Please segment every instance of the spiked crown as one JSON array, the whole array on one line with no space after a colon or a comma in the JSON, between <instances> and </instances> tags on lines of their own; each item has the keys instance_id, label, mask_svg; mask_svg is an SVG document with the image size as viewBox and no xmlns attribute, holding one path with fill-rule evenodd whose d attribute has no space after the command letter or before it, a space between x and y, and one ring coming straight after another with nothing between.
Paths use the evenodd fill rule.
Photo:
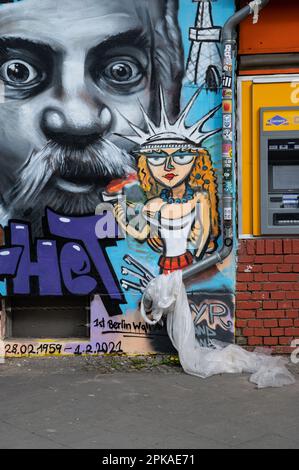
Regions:
<instances>
[{"instance_id":1,"label":"spiked crown","mask_svg":"<svg viewBox=\"0 0 299 470\"><path fill-rule=\"evenodd\" d=\"M219 132L221 129L204 132L203 128L206 122L213 117L216 112L220 109L221 105L214 108L197 122L191 126L186 126L186 120L191 109L202 89L202 86L192 97L184 109L180 114L174 123L170 122L167 115L163 90L160 87L160 121L158 126L153 122L141 104L140 105L147 128L147 132L134 124L126 118L125 118L131 128L136 134L132 136L124 136L126 139L138 144L141 151L147 151L159 148L173 148L177 147L182 149L199 148L204 140Z\"/></svg>"}]
</instances>

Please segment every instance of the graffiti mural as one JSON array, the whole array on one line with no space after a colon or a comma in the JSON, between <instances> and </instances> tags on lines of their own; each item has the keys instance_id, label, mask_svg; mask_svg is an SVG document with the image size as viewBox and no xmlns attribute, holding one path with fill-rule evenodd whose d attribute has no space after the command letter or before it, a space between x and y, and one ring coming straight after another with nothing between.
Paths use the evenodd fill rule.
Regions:
<instances>
[{"instance_id":1,"label":"graffiti mural","mask_svg":"<svg viewBox=\"0 0 299 470\"><path fill-rule=\"evenodd\" d=\"M189 298L190 308L195 326L195 333L200 345L204 347L211 347L215 339L225 342L233 342L233 322L234 300L233 296L225 293L216 293L212 298L211 294L203 293L190 295Z\"/></svg>"},{"instance_id":2,"label":"graffiti mural","mask_svg":"<svg viewBox=\"0 0 299 470\"><path fill-rule=\"evenodd\" d=\"M134 161L129 152L132 147L119 136L129 134L130 128L123 116L127 114L134 123L141 125L143 118L139 103L151 114L156 112L160 82L165 84L167 105L172 116L178 112L183 68L183 53L177 17L177 0L108 1L89 0L83 4L78 0L22 0L16 4L8 3L1 6L1 78L4 83L4 102L0 109L1 131L1 167L0 178L2 219L4 223L10 219L25 219L30 221L34 236L42 233L41 221L46 207L67 215L92 213L101 198L101 193L110 181L125 177L134 170Z\"/></svg>"},{"instance_id":3,"label":"graffiti mural","mask_svg":"<svg viewBox=\"0 0 299 470\"><path fill-rule=\"evenodd\" d=\"M0 120L0 218L2 246L0 250L0 292L2 296L91 296L90 337L88 341L42 343L38 340L21 344L7 340L7 354L85 354L162 351L170 350L171 346L163 324L150 327L141 320L139 306L142 291L156 275L184 268L211 255L222 243L222 196L221 127L231 133L230 110L221 107L222 94L220 46L220 25L234 12L234 1L212 2L185 0L85 0L21 0L17 2L0 1L0 75L1 85ZM233 341L234 293L234 253L222 263L202 273L187 284L191 310L201 344L213 345L213 339ZM227 137L227 161L231 172L232 148ZM227 106L232 106L232 95L227 97ZM227 82L222 90L230 91ZM231 68L226 75L231 80Z\"/></svg>"},{"instance_id":4,"label":"graffiti mural","mask_svg":"<svg viewBox=\"0 0 299 470\"><path fill-rule=\"evenodd\" d=\"M192 106L198 95L197 91L175 122L171 124L166 112L164 94L161 88L160 99L161 114L158 127L151 121L145 112L144 115L148 129L148 133L130 123L137 135L128 138L139 144L138 159L138 175L141 188L148 197L143 206L138 230L134 216L134 225L126 221L126 210L120 202L116 203L115 212L117 223L130 235L140 241L146 241L155 251L163 253L158 262L162 274L168 274L178 269L182 269L193 263L193 258L201 258L208 243L210 251L214 249L219 232L219 217L217 209L217 186L214 172L209 154L201 145L204 140L220 131L203 132L204 124L219 110L218 106L191 127L186 127L185 122ZM189 239L196 248L194 255L187 248Z\"/></svg>"}]
</instances>

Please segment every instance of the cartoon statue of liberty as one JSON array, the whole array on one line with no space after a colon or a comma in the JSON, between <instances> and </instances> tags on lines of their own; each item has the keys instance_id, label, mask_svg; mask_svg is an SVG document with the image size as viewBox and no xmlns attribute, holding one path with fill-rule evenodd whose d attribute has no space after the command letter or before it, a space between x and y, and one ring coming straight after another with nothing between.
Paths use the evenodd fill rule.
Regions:
<instances>
[{"instance_id":1,"label":"cartoon statue of liberty","mask_svg":"<svg viewBox=\"0 0 299 470\"><path fill-rule=\"evenodd\" d=\"M147 199L140 213L144 223L138 227L125 219L128 206L132 209L132 204L117 202L114 207L114 212L117 222L125 232L140 242L147 242L156 251L161 253L159 264L162 273L166 274L184 268L193 263L194 259L200 258L207 252L214 251L219 233L219 217L217 205L217 187L216 178L209 153L202 146L203 141L216 133L219 129L203 133L202 127L215 114L219 107L213 109L199 121L188 128L185 121L200 91L196 92L178 118L173 124L169 122L166 112L163 93L161 89L160 95L161 115L158 127L151 120L143 108L142 110L147 127L147 132L128 121L136 135L125 137L139 145L137 153L138 163L138 179ZM193 247L193 254L189 249Z\"/></svg>"}]
</instances>

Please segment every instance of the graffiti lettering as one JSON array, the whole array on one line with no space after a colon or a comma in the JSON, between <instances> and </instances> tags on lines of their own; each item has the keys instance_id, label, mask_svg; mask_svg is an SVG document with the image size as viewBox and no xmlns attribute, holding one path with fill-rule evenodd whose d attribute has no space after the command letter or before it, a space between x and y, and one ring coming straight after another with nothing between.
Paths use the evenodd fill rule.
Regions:
<instances>
[{"instance_id":1,"label":"graffiti lettering","mask_svg":"<svg viewBox=\"0 0 299 470\"><path fill-rule=\"evenodd\" d=\"M229 316L229 311L227 306L223 303L203 303L197 310L197 314L195 320L195 324L201 323L203 319L205 319L210 328L216 329L217 324L223 328L230 329L232 325L231 321L226 322L223 320ZM193 310L194 312L194 307Z\"/></svg>"},{"instance_id":2,"label":"graffiti lettering","mask_svg":"<svg viewBox=\"0 0 299 470\"><path fill-rule=\"evenodd\" d=\"M78 355L98 354L102 353L106 354L107 353L111 354L116 353L123 353L121 342L115 343L112 341L108 342L100 342L102 343L97 342L94 346L94 344L90 344L84 345L85 344L80 344L74 348L73 354Z\"/></svg>"},{"instance_id":3,"label":"graffiti lettering","mask_svg":"<svg viewBox=\"0 0 299 470\"><path fill-rule=\"evenodd\" d=\"M216 332L211 328L210 328L206 325L197 325L195 328L196 336L199 342L200 346L205 347L211 347L213 344L212 339L214 338L215 340L216 336Z\"/></svg>"},{"instance_id":4,"label":"graffiti lettering","mask_svg":"<svg viewBox=\"0 0 299 470\"><path fill-rule=\"evenodd\" d=\"M227 301L225 302L216 298L209 300L202 299L199 303L197 300L191 302L190 307L195 328L196 335L200 344L205 347L209 347L213 346L213 340L228 341L233 333L233 314L229 305L231 304L229 296L227 297Z\"/></svg>"},{"instance_id":5,"label":"graffiti lettering","mask_svg":"<svg viewBox=\"0 0 299 470\"><path fill-rule=\"evenodd\" d=\"M31 344L15 344L9 343L5 345L5 356L14 356L18 355L22 356L39 355L60 355L62 352L62 344L54 343L45 343L37 345Z\"/></svg>"},{"instance_id":6,"label":"graffiti lettering","mask_svg":"<svg viewBox=\"0 0 299 470\"><path fill-rule=\"evenodd\" d=\"M107 319L103 318L102 319L96 318L93 322L93 326L96 328L100 328L106 330L102 333L105 334L112 332L124 333L125 332L131 332L137 334L146 334L152 331L162 330L162 326L158 324L156 325L151 325L144 323L140 321L139 322L133 321L130 322L123 319L119 321L115 321L111 319Z\"/></svg>"},{"instance_id":7,"label":"graffiti lettering","mask_svg":"<svg viewBox=\"0 0 299 470\"><path fill-rule=\"evenodd\" d=\"M87 295L104 288L111 298L120 302L124 299L112 268L106 256L104 249L105 245L115 245L115 240L110 238L102 239L100 244L95 232L95 228L102 216L68 217L63 217L48 209L47 214L47 221L50 237L46 239L37 239L34 246L31 241L30 226L26 223L10 222L7 232L8 236L8 246L0 250L1 259L0 266L0 277L12 277L9 285L11 294L27 294L36 292L40 295L61 295L65 292L78 295ZM113 230L116 234L116 225Z\"/></svg>"}]
</instances>

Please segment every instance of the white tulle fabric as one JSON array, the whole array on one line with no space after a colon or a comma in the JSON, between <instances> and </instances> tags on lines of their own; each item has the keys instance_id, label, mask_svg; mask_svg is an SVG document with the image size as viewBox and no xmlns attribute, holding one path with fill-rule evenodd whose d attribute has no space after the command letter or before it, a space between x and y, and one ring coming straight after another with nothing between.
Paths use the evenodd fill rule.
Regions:
<instances>
[{"instance_id":1,"label":"white tulle fabric","mask_svg":"<svg viewBox=\"0 0 299 470\"><path fill-rule=\"evenodd\" d=\"M168 275L161 275L151 281L144 293L141 305L141 313L145 321L150 324L154 324L160 321L163 316L167 316L167 331L173 345L178 352L181 365L186 373L204 378L221 373L251 373L250 381L257 384L257 388L276 387L292 384L296 381L286 367L288 360L278 356L272 356L265 353L247 351L239 346L231 344L224 346L220 343L215 343L215 349L200 346L195 334L195 329L190 310L181 270ZM147 316L144 305L144 299L152 299L151 320Z\"/></svg>"}]
</instances>

